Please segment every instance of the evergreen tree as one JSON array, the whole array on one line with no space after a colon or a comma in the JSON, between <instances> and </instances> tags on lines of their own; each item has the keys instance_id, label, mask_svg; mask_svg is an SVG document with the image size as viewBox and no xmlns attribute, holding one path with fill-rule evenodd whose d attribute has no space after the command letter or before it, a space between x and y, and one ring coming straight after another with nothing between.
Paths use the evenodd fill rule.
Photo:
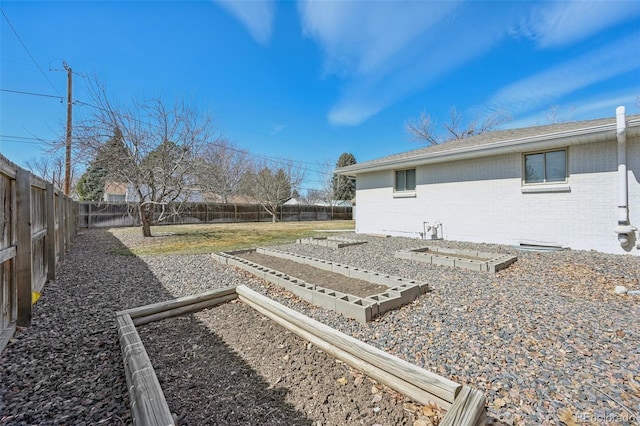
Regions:
<instances>
[{"instance_id":1,"label":"evergreen tree","mask_svg":"<svg viewBox=\"0 0 640 426\"><path fill-rule=\"evenodd\" d=\"M334 200L352 200L355 196L355 178L344 176L334 174L332 179L333 195ZM336 164L336 168L338 168L356 164L356 160L352 153L346 153L341 154Z\"/></svg>"},{"instance_id":2,"label":"evergreen tree","mask_svg":"<svg viewBox=\"0 0 640 426\"><path fill-rule=\"evenodd\" d=\"M90 163L86 171L80 178L77 185L77 191L81 201L101 201L103 197L105 184L110 175L109 170L110 163L122 161L124 146L122 142L122 136L120 132L116 130L113 137L109 139L103 147L97 151L97 155Z\"/></svg>"},{"instance_id":3,"label":"evergreen tree","mask_svg":"<svg viewBox=\"0 0 640 426\"><path fill-rule=\"evenodd\" d=\"M81 201L102 201L103 197L107 171L101 167L92 162L88 167L84 174L80 178L77 184L76 190L79 196Z\"/></svg>"}]
</instances>

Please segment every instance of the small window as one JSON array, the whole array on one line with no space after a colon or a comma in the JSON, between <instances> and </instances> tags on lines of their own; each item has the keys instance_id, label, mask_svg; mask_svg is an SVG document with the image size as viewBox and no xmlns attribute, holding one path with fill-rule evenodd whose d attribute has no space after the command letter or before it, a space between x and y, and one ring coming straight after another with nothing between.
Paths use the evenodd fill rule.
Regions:
<instances>
[{"instance_id":1,"label":"small window","mask_svg":"<svg viewBox=\"0 0 640 426\"><path fill-rule=\"evenodd\" d=\"M395 192L411 191L415 191L416 185L416 169L408 169L406 170L399 170L395 172Z\"/></svg>"},{"instance_id":2,"label":"small window","mask_svg":"<svg viewBox=\"0 0 640 426\"><path fill-rule=\"evenodd\" d=\"M557 150L544 152L527 154L524 155L524 183L529 184L559 182L566 182L567 178L567 150Z\"/></svg>"}]
</instances>

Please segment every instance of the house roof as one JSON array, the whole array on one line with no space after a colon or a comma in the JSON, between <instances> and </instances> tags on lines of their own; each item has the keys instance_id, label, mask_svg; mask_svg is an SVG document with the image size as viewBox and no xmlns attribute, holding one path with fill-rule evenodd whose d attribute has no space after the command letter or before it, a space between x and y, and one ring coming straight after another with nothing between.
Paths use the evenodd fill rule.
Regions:
<instances>
[{"instance_id":1,"label":"house roof","mask_svg":"<svg viewBox=\"0 0 640 426\"><path fill-rule=\"evenodd\" d=\"M256 204L259 202L252 197L245 195L234 195L227 198L228 204ZM205 201L208 202L221 203L224 201L220 195L210 191L206 191L203 195Z\"/></svg>"},{"instance_id":2,"label":"house roof","mask_svg":"<svg viewBox=\"0 0 640 426\"><path fill-rule=\"evenodd\" d=\"M616 117L600 119L563 123L531 127L494 131L462 139L455 139L447 142L344 167L335 169L336 174L353 176L363 173L451 161L517 152L524 152L608 140L616 140ZM630 115L626 117L628 136L640 136L640 115Z\"/></svg>"},{"instance_id":3,"label":"house roof","mask_svg":"<svg viewBox=\"0 0 640 426\"><path fill-rule=\"evenodd\" d=\"M127 185L126 183L121 183L109 181L105 183L104 189L104 193L112 195L126 195Z\"/></svg>"}]
</instances>

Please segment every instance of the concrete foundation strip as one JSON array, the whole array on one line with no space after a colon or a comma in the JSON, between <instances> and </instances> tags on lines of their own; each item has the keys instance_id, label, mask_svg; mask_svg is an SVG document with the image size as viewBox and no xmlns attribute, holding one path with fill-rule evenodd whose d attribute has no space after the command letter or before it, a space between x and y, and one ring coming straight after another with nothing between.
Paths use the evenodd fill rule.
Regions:
<instances>
[{"instance_id":1,"label":"concrete foundation strip","mask_svg":"<svg viewBox=\"0 0 640 426\"><path fill-rule=\"evenodd\" d=\"M135 320L142 324L179 315L223 303L237 297L244 303L333 356L341 360L374 379L394 389L421 404L434 402L448 410L440 425L467 425L471 426L485 424L486 419L485 398L483 393L469 387L461 385L414 365L325 325L241 285L118 312L116 318L122 351L134 425L171 425L175 423L148 356L135 327Z\"/></svg>"}]
</instances>

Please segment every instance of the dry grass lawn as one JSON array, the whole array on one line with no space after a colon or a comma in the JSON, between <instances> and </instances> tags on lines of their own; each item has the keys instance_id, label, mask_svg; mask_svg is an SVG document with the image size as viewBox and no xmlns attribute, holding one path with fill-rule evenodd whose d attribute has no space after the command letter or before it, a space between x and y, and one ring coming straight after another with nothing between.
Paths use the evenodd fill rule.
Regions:
<instances>
[{"instance_id":1,"label":"dry grass lawn","mask_svg":"<svg viewBox=\"0 0 640 426\"><path fill-rule=\"evenodd\" d=\"M140 227L130 228L114 228L109 231L120 239L128 241L130 249L120 254L147 255L199 254L281 244L293 242L297 239L321 235L326 235L326 231L345 230L354 230L354 221L340 221L280 222L275 223L269 222L202 224L173 225L152 227L152 238L143 238Z\"/></svg>"}]
</instances>

